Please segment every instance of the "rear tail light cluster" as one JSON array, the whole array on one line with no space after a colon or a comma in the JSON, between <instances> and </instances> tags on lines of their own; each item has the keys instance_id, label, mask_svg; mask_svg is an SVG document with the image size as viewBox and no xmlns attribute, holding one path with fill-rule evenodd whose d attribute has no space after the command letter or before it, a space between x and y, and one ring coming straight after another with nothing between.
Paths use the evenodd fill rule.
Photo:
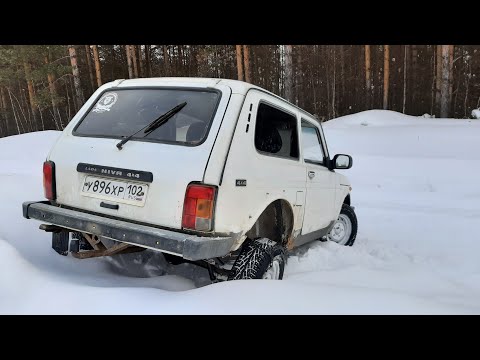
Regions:
<instances>
[{"instance_id":1,"label":"rear tail light cluster","mask_svg":"<svg viewBox=\"0 0 480 360\"><path fill-rule=\"evenodd\" d=\"M45 161L43 165L43 179L44 193L45 197L49 200L54 200L56 199L56 195L55 172L55 166L54 162L50 161Z\"/></svg>"},{"instance_id":2,"label":"rear tail light cluster","mask_svg":"<svg viewBox=\"0 0 480 360\"><path fill-rule=\"evenodd\" d=\"M182 222L182 228L201 231L212 231L213 218L215 195L216 190L215 187L203 185L192 184L187 187L184 203Z\"/></svg>"}]
</instances>

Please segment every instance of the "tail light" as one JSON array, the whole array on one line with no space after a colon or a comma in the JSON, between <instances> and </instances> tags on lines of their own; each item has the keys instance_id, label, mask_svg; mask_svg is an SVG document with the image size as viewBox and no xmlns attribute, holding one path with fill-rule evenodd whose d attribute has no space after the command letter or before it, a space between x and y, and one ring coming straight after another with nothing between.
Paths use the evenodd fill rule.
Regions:
<instances>
[{"instance_id":1,"label":"tail light","mask_svg":"<svg viewBox=\"0 0 480 360\"><path fill-rule=\"evenodd\" d=\"M56 199L56 195L55 172L55 166L54 162L50 161L45 161L43 165L43 179L44 193L45 197L49 200L54 200Z\"/></svg>"},{"instance_id":2,"label":"tail light","mask_svg":"<svg viewBox=\"0 0 480 360\"><path fill-rule=\"evenodd\" d=\"M188 186L186 191L183 210L182 227L188 229L202 231L212 231L215 194L216 190L215 187L203 185L192 184Z\"/></svg>"}]
</instances>

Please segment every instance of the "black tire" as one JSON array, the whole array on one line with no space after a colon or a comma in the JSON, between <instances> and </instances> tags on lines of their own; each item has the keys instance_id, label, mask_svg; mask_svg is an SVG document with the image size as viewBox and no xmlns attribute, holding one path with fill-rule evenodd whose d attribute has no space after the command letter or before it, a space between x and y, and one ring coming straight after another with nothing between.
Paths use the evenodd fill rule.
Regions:
<instances>
[{"instance_id":1,"label":"black tire","mask_svg":"<svg viewBox=\"0 0 480 360\"><path fill-rule=\"evenodd\" d=\"M274 259L279 264L278 280L284 279L283 277L286 261L286 255L285 248L279 244L271 240L264 238L253 240L247 239L243 244L242 249L235 262L229 274L228 280L251 279L262 279L273 264Z\"/></svg>"},{"instance_id":2,"label":"black tire","mask_svg":"<svg viewBox=\"0 0 480 360\"><path fill-rule=\"evenodd\" d=\"M349 238L344 245L345 246L351 246L355 243L358 227L358 223L356 215L353 209L347 204L343 204L341 210L340 215L345 215L350 220L352 228L351 234L350 234Z\"/></svg>"}]
</instances>

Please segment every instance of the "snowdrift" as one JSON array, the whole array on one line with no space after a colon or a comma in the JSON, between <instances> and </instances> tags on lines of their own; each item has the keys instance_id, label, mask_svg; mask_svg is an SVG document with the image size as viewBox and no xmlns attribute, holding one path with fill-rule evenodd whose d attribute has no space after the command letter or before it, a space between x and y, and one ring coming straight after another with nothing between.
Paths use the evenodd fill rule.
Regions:
<instances>
[{"instance_id":1,"label":"snowdrift","mask_svg":"<svg viewBox=\"0 0 480 360\"><path fill-rule=\"evenodd\" d=\"M330 243L315 243L297 250L290 256L283 281L236 281L203 286L205 274L189 266L170 267L167 275L141 278L115 273L104 258L83 260L58 256L50 247L50 235L38 230L39 223L23 219L20 208L23 201L43 199L41 168L43 161L59 133L52 131L32 133L0 139L0 286L0 314L48 313L59 314L312 314L419 314L480 313L480 243L476 235L480 217L480 122L473 120L435 119L407 116L390 111L372 110L332 120L324 124L330 154L345 153L352 155L354 162L352 169L344 171L353 183L352 202L359 218L359 233L355 245L349 248Z\"/></svg>"}]
</instances>

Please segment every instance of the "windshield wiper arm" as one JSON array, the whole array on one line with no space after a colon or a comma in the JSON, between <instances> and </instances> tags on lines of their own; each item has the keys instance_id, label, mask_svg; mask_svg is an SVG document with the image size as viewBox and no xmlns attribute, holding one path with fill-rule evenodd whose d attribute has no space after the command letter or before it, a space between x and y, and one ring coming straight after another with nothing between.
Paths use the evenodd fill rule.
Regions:
<instances>
[{"instance_id":1,"label":"windshield wiper arm","mask_svg":"<svg viewBox=\"0 0 480 360\"><path fill-rule=\"evenodd\" d=\"M144 137L165 123L185 106L187 105L187 102L183 102L160 116L148 124L131 135L122 140L115 146L120 150L122 149L123 145L131 139L140 132L144 130Z\"/></svg>"}]
</instances>

